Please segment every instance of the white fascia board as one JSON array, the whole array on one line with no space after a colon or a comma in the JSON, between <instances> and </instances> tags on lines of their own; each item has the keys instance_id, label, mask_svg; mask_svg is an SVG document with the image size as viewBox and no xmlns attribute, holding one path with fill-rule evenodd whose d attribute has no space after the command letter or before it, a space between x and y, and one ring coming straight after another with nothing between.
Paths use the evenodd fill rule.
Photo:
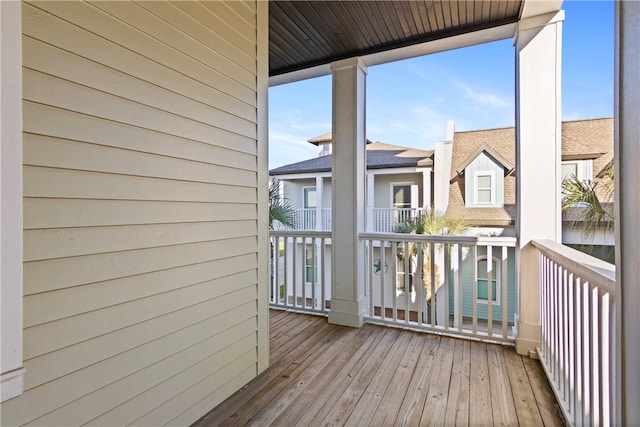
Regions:
<instances>
[{"instance_id":1,"label":"white fascia board","mask_svg":"<svg viewBox=\"0 0 640 427\"><path fill-rule=\"evenodd\" d=\"M327 178L332 176L332 172L320 172L318 173L305 173L291 174L273 175L269 176L272 178L276 178L280 181L290 180L309 179L314 179L317 177Z\"/></svg>"},{"instance_id":2,"label":"white fascia board","mask_svg":"<svg viewBox=\"0 0 640 427\"><path fill-rule=\"evenodd\" d=\"M304 80L324 76L332 74L330 64L325 64L318 66L312 67L288 73L273 76L269 78L269 85L270 87Z\"/></svg>"},{"instance_id":3,"label":"white fascia board","mask_svg":"<svg viewBox=\"0 0 640 427\"><path fill-rule=\"evenodd\" d=\"M425 171L429 171L433 168L429 167L405 167L401 168L391 168L371 169L367 169L367 174L374 175L388 175L399 174L418 173L422 173Z\"/></svg>"},{"instance_id":4,"label":"white fascia board","mask_svg":"<svg viewBox=\"0 0 640 427\"><path fill-rule=\"evenodd\" d=\"M506 39L512 38L517 27L516 23L504 25L418 44L396 49L363 56L360 58L367 67L430 54ZM274 86L331 74L330 64L323 65L270 77L269 85Z\"/></svg>"}]
</instances>

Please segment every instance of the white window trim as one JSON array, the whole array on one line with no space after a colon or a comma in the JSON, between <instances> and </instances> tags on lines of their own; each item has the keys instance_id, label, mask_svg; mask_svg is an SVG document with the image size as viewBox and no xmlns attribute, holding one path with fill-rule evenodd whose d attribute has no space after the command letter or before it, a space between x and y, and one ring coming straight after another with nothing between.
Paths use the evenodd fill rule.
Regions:
<instances>
[{"instance_id":1,"label":"white window trim","mask_svg":"<svg viewBox=\"0 0 640 427\"><path fill-rule=\"evenodd\" d=\"M486 170L488 171L475 171L474 174L473 188L474 206L490 206L492 207L496 205L496 184L495 171ZM482 203L478 201L478 180L479 176L491 176L491 201L488 203Z\"/></svg>"},{"instance_id":2,"label":"white window trim","mask_svg":"<svg viewBox=\"0 0 640 427\"><path fill-rule=\"evenodd\" d=\"M316 186L303 186L302 189L302 205L303 209L316 209L317 205L318 205L317 194L317 190ZM316 207L307 207L306 204L307 199L306 198L306 194L308 189L313 189L316 193Z\"/></svg>"},{"instance_id":3,"label":"white window trim","mask_svg":"<svg viewBox=\"0 0 640 427\"><path fill-rule=\"evenodd\" d=\"M566 165L575 164L577 172L577 178L581 181L589 180L593 180L593 159L581 159L579 160L570 160L562 161L562 165Z\"/></svg>"},{"instance_id":4,"label":"white window trim","mask_svg":"<svg viewBox=\"0 0 640 427\"><path fill-rule=\"evenodd\" d=\"M413 192L412 187L416 185L413 181L404 181L400 182L391 182L389 189L390 199L389 197L390 203L390 208L395 209L394 202L394 186L410 186L410 208L403 208L405 209L409 209L414 206L418 207L418 200L413 200ZM401 207L396 209L402 209Z\"/></svg>"},{"instance_id":5,"label":"white window trim","mask_svg":"<svg viewBox=\"0 0 640 427\"><path fill-rule=\"evenodd\" d=\"M501 301L502 271L502 260L496 257L492 257L493 262L495 262L496 266L495 271L492 271L492 281L495 277L496 285L496 300L492 301L492 305L497 306L501 305ZM482 299L478 297L476 299L478 304L488 305L488 299ZM476 263L489 258L486 255L478 257ZM480 272L476 265L477 276L479 276ZM479 280L482 280L478 277L476 277L476 287ZM486 270L483 276L488 276ZM487 286L491 285L488 282Z\"/></svg>"},{"instance_id":6,"label":"white window trim","mask_svg":"<svg viewBox=\"0 0 640 427\"><path fill-rule=\"evenodd\" d=\"M0 91L2 95L0 119L0 246L1 337L0 380L0 401L4 401L22 394L24 385L23 348L23 294L22 257L23 247L22 234L23 230L22 213L23 184L22 179L22 103L21 2L12 2L0 1L1 58Z\"/></svg>"}]
</instances>

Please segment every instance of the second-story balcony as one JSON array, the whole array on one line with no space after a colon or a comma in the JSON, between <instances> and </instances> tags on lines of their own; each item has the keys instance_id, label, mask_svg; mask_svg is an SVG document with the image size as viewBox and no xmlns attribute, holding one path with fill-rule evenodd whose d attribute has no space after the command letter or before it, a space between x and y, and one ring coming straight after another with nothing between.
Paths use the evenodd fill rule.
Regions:
<instances>
[{"instance_id":1,"label":"second-story balcony","mask_svg":"<svg viewBox=\"0 0 640 427\"><path fill-rule=\"evenodd\" d=\"M541 344L534 353L542 365L516 355L514 309L517 300L515 258L517 239L505 237L442 236L371 232L358 235L363 245L365 322L434 334L438 342L445 347L432 362L441 364L445 357L447 374L433 371L428 377L428 390L448 390L459 386L470 401L460 402L455 399L461 395L421 393L422 405L443 410L442 416L462 417L464 425L497 423L508 412L514 424L541 425L535 419L542 414L544 425L561 423L550 417L554 407L561 411L567 425L611 425L615 403L614 388L615 273L612 265L548 240L535 240L533 244L539 260L540 309L542 329ZM270 304L272 308L327 315L332 310L331 266L332 234L325 231L275 231L271 233L272 265ZM347 384L353 377L350 368L344 368L346 377L329 383L331 387L359 387L356 400L334 402L349 409L337 421L358 424L363 394L386 395L377 388L381 380L372 381L373 387L358 381L352 385ZM483 379L490 384L484 396L469 392L480 365L471 364L474 374L470 376L468 346L475 352L480 350L495 359L488 364L496 372ZM370 410L401 424L403 419L422 420L413 425L436 422L430 413L385 412L389 405L382 397ZM273 332L278 343L286 337L301 339L299 328L303 320L291 318L277 322ZM398 382L399 367L388 362L384 353L379 360L377 375L387 381ZM226 403L214 417L235 417L249 409L237 401ZM289 420L289 411L279 412L282 408L279 404L258 409L276 420ZM250 393L268 393L259 390L276 378L265 374ZM333 348L315 351L312 359L332 357ZM408 377L407 396L412 396L418 372ZM287 396L302 392L294 382L281 391ZM318 367L303 368L292 361L303 376L316 374ZM506 393L496 401L497 407L489 409L489 396L502 391ZM523 365L536 365L537 373L512 371L517 366L520 371ZM372 355L382 351L377 342L366 345ZM548 389L541 372L545 374L557 400L557 407ZM467 339L474 343L450 341L443 336ZM526 408L519 407L524 401L509 396L529 397ZM316 406L323 395L315 396L308 404ZM486 412L476 414L472 407L483 406ZM482 344L480 348L476 342L503 344L499 347ZM536 399L546 393L545 403ZM410 351L404 344L398 352ZM403 407L406 403L401 399L395 403ZM308 341L309 348L321 345Z\"/></svg>"},{"instance_id":2,"label":"second-story balcony","mask_svg":"<svg viewBox=\"0 0 640 427\"><path fill-rule=\"evenodd\" d=\"M483 425L562 426L561 416L538 361L516 354L511 347L419 333L414 331L371 325L358 329L328 324L324 318L278 310L270 310L270 367L240 391L225 401L194 425L198 427L229 426L308 426L331 425L366 426L414 426L439 425L474 426Z\"/></svg>"}]
</instances>

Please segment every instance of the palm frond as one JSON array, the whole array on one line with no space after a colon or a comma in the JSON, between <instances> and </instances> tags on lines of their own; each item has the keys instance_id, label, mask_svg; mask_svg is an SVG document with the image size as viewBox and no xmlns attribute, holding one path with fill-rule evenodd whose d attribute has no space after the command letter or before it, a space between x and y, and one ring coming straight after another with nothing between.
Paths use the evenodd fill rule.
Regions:
<instances>
[{"instance_id":1,"label":"palm frond","mask_svg":"<svg viewBox=\"0 0 640 427\"><path fill-rule=\"evenodd\" d=\"M288 227L295 227L295 210L292 204L285 198L281 197L280 192L280 182L277 178L273 178L269 185L269 227L272 228L274 221L277 221Z\"/></svg>"},{"instance_id":2,"label":"palm frond","mask_svg":"<svg viewBox=\"0 0 640 427\"><path fill-rule=\"evenodd\" d=\"M603 194L598 187L603 181L581 180L572 174L562 184L562 208L564 212L571 208L576 208L581 210L581 218L575 222L580 223L583 233L588 236L592 235L598 230L605 230L614 228L614 216L612 212L604 207L599 198L599 194ZM605 172L611 179L610 183L614 183L612 179L614 175L612 166ZM612 188L605 191L613 191Z\"/></svg>"}]
</instances>

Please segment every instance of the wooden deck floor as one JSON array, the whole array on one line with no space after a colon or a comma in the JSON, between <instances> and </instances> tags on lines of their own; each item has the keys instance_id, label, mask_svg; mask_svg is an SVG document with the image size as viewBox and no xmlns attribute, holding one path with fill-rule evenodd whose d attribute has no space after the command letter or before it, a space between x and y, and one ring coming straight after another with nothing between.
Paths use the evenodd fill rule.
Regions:
<instances>
[{"instance_id":1,"label":"wooden deck floor","mask_svg":"<svg viewBox=\"0 0 640 427\"><path fill-rule=\"evenodd\" d=\"M487 425L560 426L562 422L553 396L538 361L518 356L512 348L371 325L366 325L359 329L331 325L322 317L271 310L270 318L270 368L199 421L195 426L277 426L354 425L367 426Z\"/></svg>"}]
</instances>

